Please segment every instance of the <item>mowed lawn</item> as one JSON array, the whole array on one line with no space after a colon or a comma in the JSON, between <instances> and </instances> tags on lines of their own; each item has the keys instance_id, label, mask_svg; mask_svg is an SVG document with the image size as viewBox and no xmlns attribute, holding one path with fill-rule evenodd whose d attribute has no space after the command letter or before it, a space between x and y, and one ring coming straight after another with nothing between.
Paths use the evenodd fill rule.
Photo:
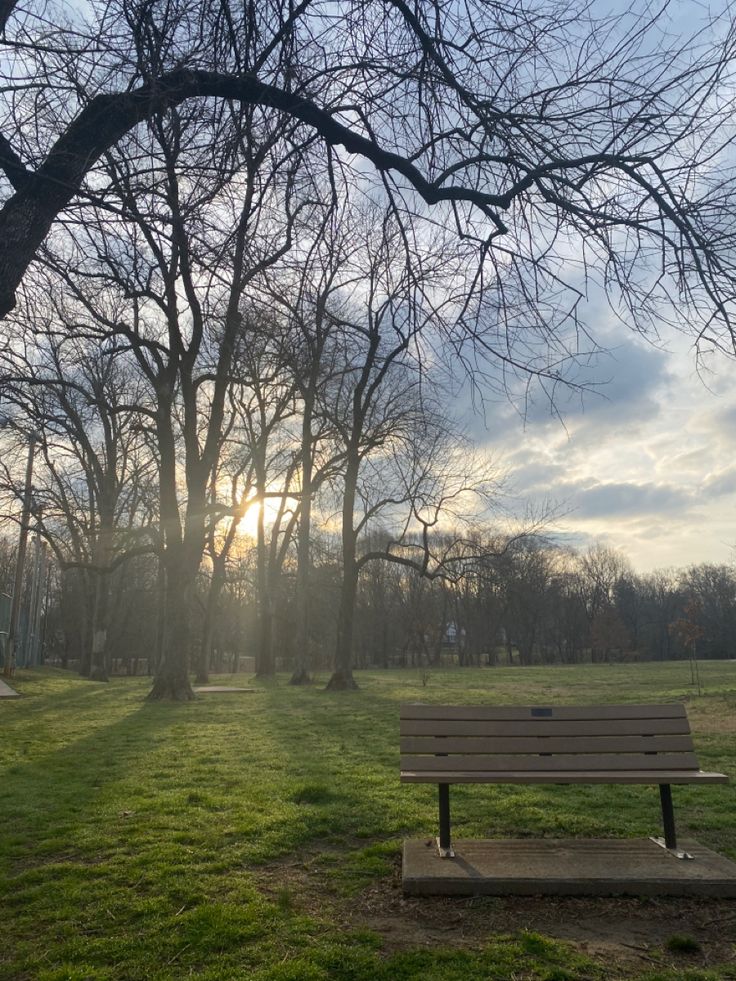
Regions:
<instances>
[{"instance_id":1,"label":"mowed lawn","mask_svg":"<svg viewBox=\"0 0 736 981\"><path fill-rule=\"evenodd\" d=\"M247 979L279 981L433 979L472 981L479 979L736 978L733 944L736 902L710 901L697 923L716 923L717 942L711 950L688 921L693 902L668 900L667 916L681 927L633 958L610 959L594 944L580 944L528 928L533 908L537 922L558 923L588 915L660 916L659 901L621 900L401 900L399 873L402 839L435 834L436 789L398 784L398 707L401 700L534 704L686 700L702 767L736 775L736 662L702 663L703 696L694 693L687 663L431 671L424 685L421 671L359 672L359 692L335 693L289 687L286 676L252 694L205 696L190 704L148 704L146 680L124 678L100 685L54 669L20 673L14 682L23 699L0 701L0 979ZM657 787L478 787L453 789L453 818L456 837L525 836L644 836L661 833ZM673 788L679 832L736 859L736 786Z\"/></svg>"}]
</instances>

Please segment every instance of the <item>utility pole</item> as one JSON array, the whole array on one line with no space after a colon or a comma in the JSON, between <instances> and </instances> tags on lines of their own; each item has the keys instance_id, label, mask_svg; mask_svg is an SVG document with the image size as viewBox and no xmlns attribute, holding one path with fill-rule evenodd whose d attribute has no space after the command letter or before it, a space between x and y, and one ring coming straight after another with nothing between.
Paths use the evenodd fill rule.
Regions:
<instances>
[{"instance_id":1,"label":"utility pole","mask_svg":"<svg viewBox=\"0 0 736 981\"><path fill-rule=\"evenodd\" d=\"M35 448L38 435L33 431L29 437L22 515L15 573L15 580L12 600L10 622L5 656L3 673L5 677L12 677L15 669L18 631L20 615L25 560L32 504L32 482Z\"/></svg>"}]
</instances>

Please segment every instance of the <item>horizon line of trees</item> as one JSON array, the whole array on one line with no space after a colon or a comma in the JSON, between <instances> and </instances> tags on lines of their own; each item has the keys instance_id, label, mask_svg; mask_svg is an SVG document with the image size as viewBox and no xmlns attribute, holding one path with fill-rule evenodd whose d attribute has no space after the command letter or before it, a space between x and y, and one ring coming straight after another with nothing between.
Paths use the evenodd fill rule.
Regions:
<instances>
[{"instance_id":1,"label":"horizon line of trees","mask_svg":"<svg viewBox=\"0 0 736 981\"><path fill-rule=\"evenodd\" d=\"M707 563L637 575L620 552L598 543L581 552L533 535L504 542L501 536L476 532L476 553L455 564L453 575L427 579L415 568L389 563L366 564L360 571L356 592L353 667L369 668L601 663L636 660L719 659L736 657L736 566ZM210 673L233 673L257 666L261 637L257 540L244 534L227 559L219 590L217 618L212 622L209 601L215 569L211 562L203 565L196 584L186 656L188 668L204 683ZM111 574L107 668L113 674L155 674L160 650L160 576L155 556L141 554ZM91 641L84 569L50 567L43 589L42 660L91 674ZM310 674L333 667L342 578L339 535L323 531L315 538L310 624ZM305 662L297 643L296 546L294 542L275 580L269 634L273 647L268 672L300 672ZM0 595L12 589L14 549L7 539L0 539ZM32 602L33 572L28 571L25 606ZM365 547L375 547L387 532L379 530Z\"/></svg>"}]
</instances>

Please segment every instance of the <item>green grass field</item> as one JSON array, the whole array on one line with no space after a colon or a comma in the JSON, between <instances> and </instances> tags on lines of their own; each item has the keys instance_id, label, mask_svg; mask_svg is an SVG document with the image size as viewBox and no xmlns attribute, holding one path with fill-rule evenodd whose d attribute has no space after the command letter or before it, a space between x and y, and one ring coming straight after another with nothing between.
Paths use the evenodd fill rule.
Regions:
<instances>
[{"instance_id":1,"label":"green grass field","mask_svg":"<svg viewBox=\"0 0 736 981\"><path fill-rule=\"evenodd\" d=\"M47 981L109 979L241 978L278 981L443 979L692 979L735 978L736 902L679 900L403 899L399 888L401 840L436 833L435 788L398 784L398 703L405 700L529 703L686 700L702 767L736 774L736 663L708 662L700 667L705 695L694 695L687 663L511 669L505 668L432 672L425 687L419 671L358 673L361 690L349 694L290 688L285 678L255 694L202 697L190 704L146 704L147 681L129 678L98 685L52 669L18 674L14 684L24 698L0 703L0 978ZM655 787L531 787L457 787L453 792L453 820L456 837L523 836L643 836L660 833L658 797ZM674 788L678 831L736 859L736 786Z\"/></svg>"}]
</instances>

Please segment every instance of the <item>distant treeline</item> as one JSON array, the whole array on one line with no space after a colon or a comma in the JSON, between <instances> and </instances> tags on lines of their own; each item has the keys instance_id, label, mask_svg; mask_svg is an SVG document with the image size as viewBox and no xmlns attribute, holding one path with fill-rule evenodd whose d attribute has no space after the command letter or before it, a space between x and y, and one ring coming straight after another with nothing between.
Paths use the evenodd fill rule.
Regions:
<instances>
[{"instance_id":1,"label":"distant treeline","mask_svg":"<svg viewBox=\"0 0 736 981\"><path fill-rule=\"evenodd\" d=\"M453 573L428 580L412 568L377 560L362 569L356 603L355 666L368 667L604 662L626 660L663 660L689 657L728 658L736 656L736 569L726 565L705 564L636 575L622 554L599 544L583 552L558 548L533 536L507 543L489 537L476 539L473 555L466 545ZM114 673L152 673L160 643L160 581L155 557L143 554L112 572L109 641L110 665ZM246 536L227 570L208 647L208 671L232 671L254 664L259 642L257 568L254 544ZM85 595L86 571L70 568L62 572L52 567L48 580L43 629L45 659L84 671L91 645L90 600ZM317 543L311 600L311 643L314 668L328 669L332 662L340 592L339 543L326 537ZM295 644L295 580L293 564L287 558L274 584L272 642L277 669L293 670L299 659ZM189 661L196 666L208 631L207 604L213 569L203 566L190 619ZM0 543L0 590L10 592L15 551L7 540Z\"/></svg>"}]
</instances>

